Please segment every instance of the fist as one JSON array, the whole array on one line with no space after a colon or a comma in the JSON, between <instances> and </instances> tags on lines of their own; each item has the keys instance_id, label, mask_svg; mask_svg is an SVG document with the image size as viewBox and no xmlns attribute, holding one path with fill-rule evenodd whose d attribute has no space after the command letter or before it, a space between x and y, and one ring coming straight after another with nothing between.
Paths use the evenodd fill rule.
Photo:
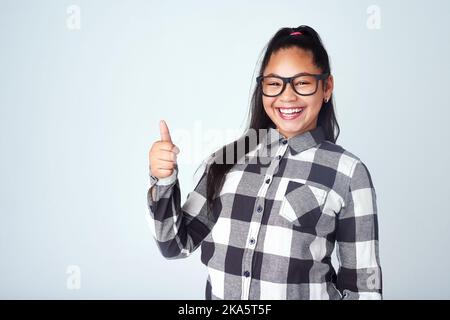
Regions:
<instances>
[{"instance_id":1,"label":"fist","mask_svg":"<svg viewBox=\"0 0 450 320\"><path fill-rule=\"evenodd\" d=\"M168 127L164 120L161 120L159 124L160 128L160 132L161 140L154 142L150 149L149 154L149 164L152 175L160 179L170 176L173 172L177 164L177 155L180 151L177 146L173 144Z\"/></svg>"}]
</instances>

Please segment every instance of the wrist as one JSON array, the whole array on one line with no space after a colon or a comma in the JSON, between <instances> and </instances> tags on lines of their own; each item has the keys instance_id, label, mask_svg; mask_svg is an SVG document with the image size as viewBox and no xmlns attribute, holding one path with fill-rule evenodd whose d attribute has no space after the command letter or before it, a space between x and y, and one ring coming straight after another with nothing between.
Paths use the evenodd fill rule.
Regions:
<instances>
[{"instance_id":1,"label":"wrist","mask_svg":"<svg viewBox=\"0 0 450 320\"><path fill-rule=\"evenodd\" d=\"M150 172L150 176L151 186L156 185L169 185L175 182L177 178L177 174L178 172L177 168L175 168L172 173L172 174L168 176L163 178L159 178L151 174L151 170Z\"/></svg>"}]
</instances>

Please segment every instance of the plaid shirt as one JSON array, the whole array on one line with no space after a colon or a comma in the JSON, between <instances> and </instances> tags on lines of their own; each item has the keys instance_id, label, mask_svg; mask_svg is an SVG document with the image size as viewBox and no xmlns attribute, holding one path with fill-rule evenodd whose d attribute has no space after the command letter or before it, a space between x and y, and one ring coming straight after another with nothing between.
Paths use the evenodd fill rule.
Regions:
<instances>
[{"instance_id":1,"label":"plaid shirt","mask_svg":"<svg viewBox=\"0 0 450 320\"><path fill-rule=\"evenodd\" d=\"M376 195L369 171L359 158L341 147L325 139L323 128L319 126L314 129L287 139L274 128L269 128L257 147L246 155L246 163L236 163L228 173L222 189L214 201L213 214L208 216L206 206L206 173L212 159L211 155L204 167L202 176L182 206L176 168L171 176L158 180L152 179L147 196L149 213L147 217L155 240L162 255L168 259L185 258L201 245L201 262L207 266L208 274L205 293L207 299L382 299L382 281L378 247L378 229ZM331 262L331 257L335 244L339 267L336 273ZM155 187L155 200L151 194L151 186Z\"/></svg>"}]
</instances>

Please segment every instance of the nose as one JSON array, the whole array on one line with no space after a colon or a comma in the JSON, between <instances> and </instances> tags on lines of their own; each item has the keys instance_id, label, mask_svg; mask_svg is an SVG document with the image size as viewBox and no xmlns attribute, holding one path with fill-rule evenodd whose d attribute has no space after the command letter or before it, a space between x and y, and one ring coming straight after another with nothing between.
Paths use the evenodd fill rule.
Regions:
<instances>
[{"instance_id":1,"label":"nose","mask_svg":"<svg viewBox=\"0 0 450 320\"><path fill-rule=\"evenodd\" d=\"M287 83L285 88L279 97L280 101L284 102L293 101L297 99L297 95L293 89L290 83Z\"/></svg>"}]
</instances>

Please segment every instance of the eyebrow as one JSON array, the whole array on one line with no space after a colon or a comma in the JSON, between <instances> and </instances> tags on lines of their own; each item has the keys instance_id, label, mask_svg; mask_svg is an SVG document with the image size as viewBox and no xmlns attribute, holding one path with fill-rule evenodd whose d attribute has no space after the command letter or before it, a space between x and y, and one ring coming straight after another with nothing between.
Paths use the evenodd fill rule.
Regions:
<instances>
[{"instance_id":1,"label":"eyebrow","mask_svg":"<svg viewBox=\"0 0 450 320\"><path fill-rule=\"evenodd\" d=\"M312 73L305 72L301 72L299 73L298 73L292 76L293 77L295 77L301 75L308 75ZM276 76L281 77L281 76L275 73L270 73L264 76Z\"/></svg>"}]
</instances>

